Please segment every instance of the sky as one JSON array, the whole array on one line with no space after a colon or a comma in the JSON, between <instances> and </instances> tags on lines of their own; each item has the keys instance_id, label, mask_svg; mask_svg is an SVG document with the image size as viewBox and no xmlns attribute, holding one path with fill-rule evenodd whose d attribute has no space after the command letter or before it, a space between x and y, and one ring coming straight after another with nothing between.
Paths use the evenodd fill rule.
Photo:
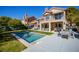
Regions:
<instances>
[{"instance_id":1,"label":"sky","mask_svg":"<svg viewBox=\"0 0 79 59\"><path fill-rule=\"evenodd\" d=\"M68 8L70 6L0 6L0 16L6 16L18 19L22 20L24 15L25 15L25 13L29 15L27 16L35 16L36 18L40 18L43 13L45 9L45 8L49 8L50 9L52 7L57 7L64 8ZM79 9L79 6L75 6L75 7Z\"/></svg>"}]
</instances>

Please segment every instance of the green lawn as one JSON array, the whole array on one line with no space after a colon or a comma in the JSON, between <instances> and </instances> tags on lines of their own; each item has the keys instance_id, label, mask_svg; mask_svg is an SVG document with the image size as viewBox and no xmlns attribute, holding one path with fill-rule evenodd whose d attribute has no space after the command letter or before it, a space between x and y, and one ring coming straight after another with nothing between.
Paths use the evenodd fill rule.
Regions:
<instances>
[{"instance_id":1,"label":"green lawn","mask_svg":"<svg viewBox=\"0 0 79 59\"><path fill-rule=\"evenodd\" d=\"M29 29L28 31L33 32L35 32L46 35L50 35L54 33L50 32L46 32L34 30Z\"/></svg>"},{"instance_id":2,"label":"green lawn","mask_svg":"<svg viewBox=\"0 0 79 59\"><path fill-rule=\"evenodd\" d=\"M25 46L15 38L11 35L9 34L5 34L1 37L3 38L0 38L0 52L18 52L23 50L28 47Z\"/></svg>"}]
</instances>

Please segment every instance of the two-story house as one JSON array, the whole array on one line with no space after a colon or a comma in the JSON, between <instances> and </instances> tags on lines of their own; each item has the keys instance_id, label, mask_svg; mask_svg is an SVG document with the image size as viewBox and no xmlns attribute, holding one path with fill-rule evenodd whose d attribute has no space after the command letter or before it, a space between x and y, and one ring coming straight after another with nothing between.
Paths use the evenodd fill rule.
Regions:
<instances>
[{"instance_id":1,"label":"two-story house","mask_svg":"<svg viewBox=\"0 0 79 59\"><path fill-rule=\"evenodd\" d=\"M47 31L52 32L50 31L55 31L60 28L61 29L66 29L66 25L67 23L66 18L66 14L65 9L61 8L58 8L54 7L49 9L46 8L44 14L43 12L42 19L40 21L40 30L43 31Z\"/></svg>"}]
</instances>

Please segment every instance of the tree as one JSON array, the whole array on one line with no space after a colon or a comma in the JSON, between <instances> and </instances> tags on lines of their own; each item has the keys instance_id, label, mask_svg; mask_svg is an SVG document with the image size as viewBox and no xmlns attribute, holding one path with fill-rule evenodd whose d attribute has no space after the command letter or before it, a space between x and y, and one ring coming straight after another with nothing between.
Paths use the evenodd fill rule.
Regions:
<instances>
[{"instance_id":1,"label":"tree","mask_svg":"<svg viewBox=\"0 0 79 59\"><path fill-rule=\"evenodd\" d=\"M0 26L7 26L8 21L12 19L12 18L4 16L1 16L0 19Z\"/></svg>"},{"instance_id":2,"label":"tree","mask_svg":"<svg viewBox=\"0 0 79 59\"><path fill-rule=\"evenodd\" d=\"M76 15L74 18L74 23L77 25L75 26L79 26L79 15Z\"/></svg>"},{"instance_id":3,"label":"tree","mask_svg":"<svg viewBox=\"0 0 79 59\"><path fill-rule=\"evenodd\" d=\"M11 20L8 22L8 26L13 28L16 29L27 29L27 27L22 24L20 20L14 19L15 20Z\"/></svg>"},{"instance_id":4,"label":"tree","mask_svg":"<svg viewBox=\"0 0 79 59\"><path fill-rule=\"evenodd\" d=\"M6 29L7 31L8 25L9 24L7 24L9 20L13 19L12 18L4 16L1 16L0 19L0 29L5 31Z\"/></svg>"},{"instance_id":5,"label":"tree","mask_svg":"<svg viewBox=\"0 0 79 59\"><path fill-rule=\"evenodd\" d=\"M72 6L66 9L66 16L67 20L70 24L70 26L72 26L72 22L73 23L76 16L77 15L79 14L78 11L79 13L78 9Z\"/></svg>"},{"instance_id":6,"label":"tree","mask_svg":"<svg viewBox=\"0 0 79 59\"><path fill-rule=\"evenodd\" d=\"M12 19L12 18L4 16L1 16L0 18L0 38L3 38L3 35L1 33L4 33L2 32L6 31L8 24L7 26L8 21Z\"/></svg>"},{"instance_id":7,"label":"tree","mask_svg":"<svg viewBox=\"0 0 79 59\"><path fill-rule=\"evenodd\" d=\"M14 20L10 20L8 23L8 26L16 28L14 27L18 28L21 24L21 21L16 19L12 19Z\"/></svg>"}]
</instances>

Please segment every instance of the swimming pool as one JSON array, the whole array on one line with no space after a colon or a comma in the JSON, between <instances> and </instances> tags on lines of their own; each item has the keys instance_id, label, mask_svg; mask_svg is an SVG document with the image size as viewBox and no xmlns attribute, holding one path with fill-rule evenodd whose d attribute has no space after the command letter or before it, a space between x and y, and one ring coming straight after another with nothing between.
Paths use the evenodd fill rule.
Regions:
<instances>
[{"instance_id":1,"label":"swimming pool","mask_svg":"<svg viewBox=\"0 0 79 59\"><path fill-rule=\"evenodd\" d=\"M34 32L15 32L17 33L13 33L15 34L26 41L30 43L35 41L45 36Z\"/></svg>"}]
</instances>

